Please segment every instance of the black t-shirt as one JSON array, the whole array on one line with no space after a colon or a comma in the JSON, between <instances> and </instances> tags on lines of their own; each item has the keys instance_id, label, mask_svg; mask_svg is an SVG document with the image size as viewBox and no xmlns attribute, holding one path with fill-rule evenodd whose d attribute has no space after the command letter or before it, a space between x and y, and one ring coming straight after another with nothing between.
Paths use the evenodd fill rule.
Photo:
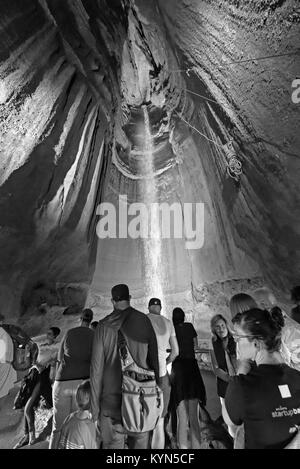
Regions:
<instances>
[{"instance_id":1,"label":"black t-shirt","mask_svg":"<svg viewBox=\"0 0 300 469\"><path fill-rule=\"evenodd\" d=\"M182 323L175 326L175 330L179 348L179 354L178 358L191 358L191 359L195 358L194 343L193 339L198 336L197 335L196 331L191 323Z\"/></svg>"},{"instance_id":2,"label":"black t-shirt","mask_svg":"<svg viewBox=\"0 0 300 469\"><path fill-rule=\"evenodd\" d=\"M235 425L245 424L245 449L279 449L285 447L295 435L296 425L300 425L300 372L283 364L281 365L260 365L254 368L246 375L240 375L233 377L228 386L225 398L225 404L229 417Z\"/></svg>"},{"instance_id":3,"label":"black t-shirt","mask_svg":"<svg viewBox=\"0 0 300 469\"><path fill-rule=\"evenodd\" d=\"M60 363L56 376L56 381L62 381L82 379L88 379L90 375L90 366L93 342L94 335L94 331L88 327L84 327L80 326L69 330L66 334L60 346L60 349L58 355L58 359Z\"/></svg>"}]
</instances>

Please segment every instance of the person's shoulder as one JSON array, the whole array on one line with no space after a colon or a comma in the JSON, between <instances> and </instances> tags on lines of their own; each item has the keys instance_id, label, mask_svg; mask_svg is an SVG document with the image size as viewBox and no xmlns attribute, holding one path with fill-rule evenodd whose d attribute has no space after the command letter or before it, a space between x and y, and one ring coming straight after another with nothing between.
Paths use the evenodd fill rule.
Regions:
<instances>
[{"instance_id":1,"label":"person's shoulder","mask_svg":"<svg viewBox=\"0 0 300 469\"><path fill-rule=\"evenodd\" d=\"M285 364L282 365L285 375L291 379L291 380L300 385L300 370L297 368Z\"/></svg>"},{"instance_id":2,"label":"person's shoulder","mask_svg":"<svg viewBox=\"0 0 300 469\"><path fill-rule=\"evenodd\" d=\"M149 315L147 315L141 311L131 306L128 309L129 314L131 314L139 316L147 317Z\"/></svg>"},{"instance_id":3,"label":"person's shoulder","mask_svg":"<svg viewBox=\"0 0 300 469\"><path fill-rule=\"evenodd\" d=\"M77 411L70 413L65 419L63 423L63 426L66 427L71 425L76 422L77 418L76 420L76 413Z\"/></svg>"},{"instance_id":4,"label":"person's shoulder","mask_svg":"<svg viewBox=\"0 0 300 469\"><path fill-rule=\"evenodd\" d=\"M228 387L232 390L240 391L241 389L246 387L249 385L249 381L252 381L252 378L249 373L248 375L243 374L239 374L234 376L231 376L228 385Z\"/></svg>"},{"instance_id":5,"label":"person's shoulder","mask_svg":"<svg viewBox=\"0 0 300 469\"><path fill-rule=\"evenodd\" d=\"M185 322L184 325L184 329L190 333L196 333L196 331L193 324L189 322Z\"/></svg>"},{"instance_id":6,"label":"person's shoulder","mask_svg":"<svg viewBox=\"0 0 300 469\"><path fill-rule=\"evenodd\" d=\"M77 331L81 328L78 326L71 328L67 330L65 334L65 338L67 338L77 333Z\"/></svg>"},{"instance_id":7,"label":"person's shoulder","mask_svg":"<svg viewBox=\"0 0 300 469\"><path fill-rule=\"evenodd\" d=\"M130 309L128 312L128 321L138 321L142 323L149 324L151 324L151 321L149 315L150 314L146 314L132 307L130 307Z\"/></svg>"},{"instance_id":8,"label":"person's shoulder","mask_svg":"<svg viewBox=\"0 0 300 469\"><path fill-rule=\"evenodd\" d=\"M194 327L192 323L190 322L185 322L183 323L185 328L188 329L194 329Z\"/></svg>"}]
</instances>

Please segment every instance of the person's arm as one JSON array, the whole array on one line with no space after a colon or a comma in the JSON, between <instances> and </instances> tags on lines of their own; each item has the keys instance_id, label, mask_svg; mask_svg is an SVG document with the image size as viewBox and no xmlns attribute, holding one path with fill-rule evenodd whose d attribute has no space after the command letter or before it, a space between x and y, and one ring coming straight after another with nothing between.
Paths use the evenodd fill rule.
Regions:
<instances>
[{"instance_id":1,"label":"person's arm","mask_svg":"<svg viewBox=\"0 0 300 469\"><path fill-rule=\"evenodd\" d=\"M167 358L167 365L173 362L178 355L179 353L179 349L177 340L176 335L174 336L170 336L170 340L169 341L171 349L171 353L170 354Z\"/></svg>"},{"instance_id":2,"label":"person's arm","mask_svg":"<svg viewBox=\"0 0 300 469\"><path fill-rule=\"evenodd\" d=\"M227 411L225 403L223 406L222 404L222 416L225 423L228 427L229 434L230 434L232 438L235 438L238 426L233 423L230 418Z\"/></svg>"},{"instance_id":3,"label":"person's arm","mask_svg":"<svg viewBox=\"0 0 300 469\"><path fill-rule=\"evenodd\" d=\"M219 378L223 380L224 381L229 382L230 380L230 375L220 368L219 368L218 364L216 360L215 354L213 350L211 350L211 360L214 374Z\"/></svg>"},{"instance_id":4,"label":"person's arm","mask_svg":"<svg viewBox=\"0 0 300 469\"><path fill-rule=\"evenodd\" d=\"M249 373L251 369L251 361L249 360L237 360L237 370L236 375L243 374L245 375Z\"/></svg>"},{"instance_id":5,"label":"person's arm","mask_svg":"<svg viewBox=\"0 0 300 469\"><path fill-rule=\"evenodd\" d=\"M57 361L58 365L63 361L64 353L64 347L67 335L67 333L63 338L61 342L60 343L58 352L57 357Z\"/></svg>"},{"instance_id":6,"label":"person's arm","mask_svg":"<svg viewBox=\"0 0 300 469\"><path fill-rule=\"evenodd\" d=\"M104 327L101 325L97 327L94 333L93 346L92 351L90 371L91 398L91 409L92 417L97 426L97 421L99 417L100 409L100 400L102 389L103 378L104 364Z\"/></svg>"},{"instance_id":7,"label":"person's arm","mask_svg":"<svg viewBox=\"0 0 300 469\"><path fill-rule=\"evenodd\" d=\"M237 376L233 377L228 386L226 392L224 404L222 406L222 415L225 422L229 428L229 432L234 439L237 427L244 422L244 405L245 407L244 399L241 382L242 377Z\"/></svg>"}]
</instances>

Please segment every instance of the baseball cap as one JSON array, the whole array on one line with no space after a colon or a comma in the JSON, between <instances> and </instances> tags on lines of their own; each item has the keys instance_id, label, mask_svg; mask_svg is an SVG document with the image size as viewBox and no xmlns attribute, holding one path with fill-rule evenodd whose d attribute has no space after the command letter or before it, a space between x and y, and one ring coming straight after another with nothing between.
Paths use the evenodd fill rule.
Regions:
<instances>
[{"instance_id":1,"label":"baseball cap","mask_svg":"<svg viewBox=\"0 0 300 469\"><path fill-rule=\"evenodd\" d=\"M116 285L111 289L112 299L115 301L129 300L130 295L128 286L125 284L119 284L117 285Z\"/></svg>"},{"instance_id":2,"label":"baseball cap","mask_svg":"<svg viewBox=\"0 0 300 469\"><path fill-rule=\"evenodd\" d=\"M82 320L87 322L91 322L93 318L93 311L90 309L84 309L82 312L81 318Z\"/></svg>"},{"instance_id":3,"label":"baseball cap","mask_svg":"<svg viewBox=\"0 0 300 469\"><path fill-rule=\"evenodd\" d=\"M149 307L153 305L157 305L161 306L161 300L157 298L151 298L149 302L148 307Z\"/></svg>"}]
</instances>

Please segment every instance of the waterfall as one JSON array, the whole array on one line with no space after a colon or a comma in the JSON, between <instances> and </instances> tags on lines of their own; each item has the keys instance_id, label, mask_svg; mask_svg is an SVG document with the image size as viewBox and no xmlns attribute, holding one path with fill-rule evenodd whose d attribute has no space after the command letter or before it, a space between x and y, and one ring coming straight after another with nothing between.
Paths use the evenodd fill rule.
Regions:
<instances>
[{"instance_id":1,"label":"waterfall","mask_svg":"<svg viewBox=\"0 0 300 469\"><path fill-rule=\"evenodd\" d=\"M145 129L144 156L142 166L143 173L148 176L143 181L143 201L147 207L148 213L152 215L148 217L148 223L149 237L142 240L143 244L144 271L145 281L145 292L148 297L157 297L161 299L163 307L165 307L164 300L164 292L163 288L164 282L164 277L162 261L162 244L160 224L160 216L158 206L158 193L155 176L154 158L153 151L153 139L151 132L149 117L147 107L143 106Z\"/></svg>"}]
</instances>

